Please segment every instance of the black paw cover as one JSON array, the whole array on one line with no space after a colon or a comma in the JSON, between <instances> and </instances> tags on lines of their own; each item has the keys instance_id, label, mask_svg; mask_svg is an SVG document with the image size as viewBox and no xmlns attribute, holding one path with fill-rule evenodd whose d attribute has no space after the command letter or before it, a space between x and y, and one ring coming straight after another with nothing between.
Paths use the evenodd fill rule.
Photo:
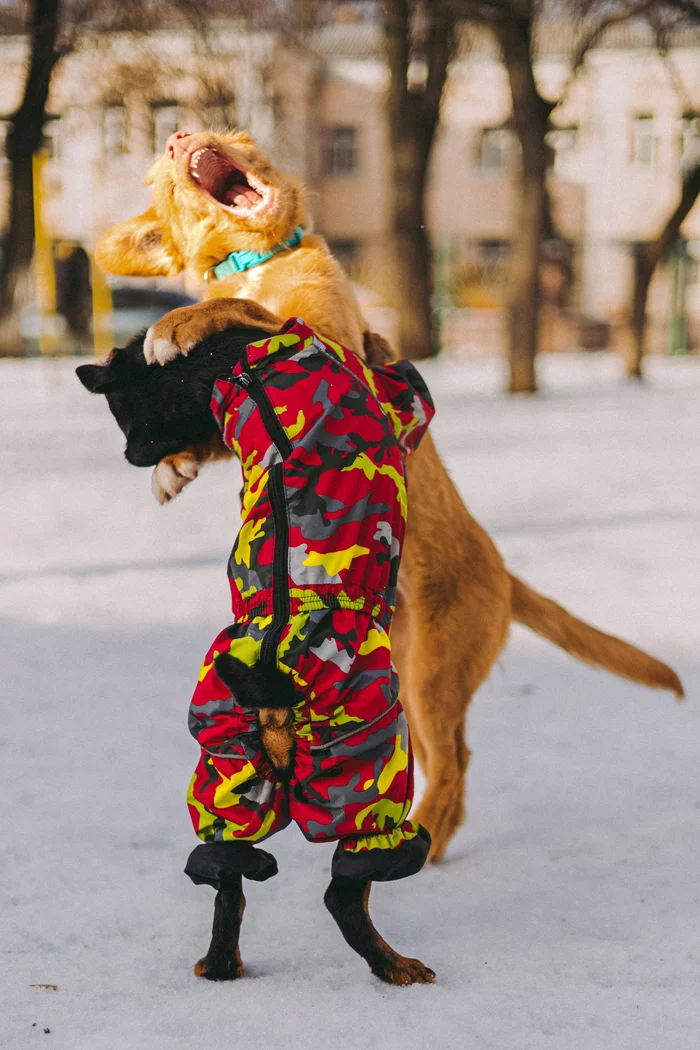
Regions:
<instances>
[{"instance_id":1,"label":"black paw cover","mask_svg":"<svg viewBox=\"0 0 700 1050\"><path fill-rule=\"evenodd\" d=\"M396 849L380 849L364 850L354 853L344 850L342 841L339 842L333 857L331 872L333 877L344 877L381 882L393 881L412 876L418 872L426 862L431 843L430 835L423 826L419 826L418 833L414 838L403 841Z\"/></svg>"},{"instance_id":2,"label":"black paw cover","mask_svg":"<svg viewBox=\"0 0 700 1050\"><path fill-rule=\"evenodd\" d=\"M264 882L278 873L277 862L273 855L246 842L218 842L202 843L193 850L188 859L184 871L196 885L207 884L218 890L221 886L221 879L228 875L240 874L253 881Z\"/></svg>"}]
</instances>

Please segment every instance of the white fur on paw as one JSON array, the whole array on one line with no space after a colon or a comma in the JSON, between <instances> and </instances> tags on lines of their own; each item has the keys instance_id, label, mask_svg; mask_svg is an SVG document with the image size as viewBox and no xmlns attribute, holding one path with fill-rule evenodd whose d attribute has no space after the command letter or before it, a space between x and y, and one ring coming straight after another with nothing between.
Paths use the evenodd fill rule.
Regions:
<instances>
[{"instance_id":1,"label":"white fur on paw","mask_svg":"<svg viewBox=\"0 0 700 1050\"><path fill-rule=\"evenodd\" d=\"M152 491L156 499L163 506L178 495L184 487L196 478L198 473L198 467L194 462L186 461L181 464L181 471L176 471L172 464L162 460L153 470L151 485Z\"/></svg>"},{"instance_id":2,"label":"white fur on paw","mask_svg":"<svg viewBox=\"0 0 700 1050\"><path fill-rule=\"evenodd\" d=\"M154 326L150 326L146 333L143 350L146 361L150 365L154 364L156 360L153 348L154 338Z\"/></svg>"},{"instance_id":3,"label":"white fur on paw","mask_svg":"<svg viewBox=\"0 0 700 1050\"><path fill-rule=\"evenodd\" d=\"M147 331L144 343L144 355L149 366L156 363L164 365L172 361L178 356L187 356L192 347L189 343L180 347L166 339L158 337L155 333L156 326L152 325Z\"/></svg>"}]
</instances>

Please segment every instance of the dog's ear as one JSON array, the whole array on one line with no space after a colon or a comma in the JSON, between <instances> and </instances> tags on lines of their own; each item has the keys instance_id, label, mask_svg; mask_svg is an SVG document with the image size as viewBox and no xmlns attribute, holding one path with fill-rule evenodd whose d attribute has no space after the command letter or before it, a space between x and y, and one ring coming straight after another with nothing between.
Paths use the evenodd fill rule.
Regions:
<instances>
[{"instance_id":1,"label":"dog's ear","mask_svg":"<svg viewBox=\"0 0 700 1050\"><path fill-rule=\"evenodd\" d=\"M95 261L100 268L108 272L124 276L173 276L182 271L185 262L166 237L163 225L152 208L140 215L118 224L101 237L95 249Z\"/></svg>"},{"instance_id":2,"label":"dog's ear","mask_svg":"<svg viewBox=\"0 0 700 1050\"><path fill-rule=\"evenodd\" d=\"M87 390L94 393L106 394L118 388L119 384L117 376L109 365L95 365L85 364L76 368L76 373L80 381Z\"/></svg>"}]
</instances>

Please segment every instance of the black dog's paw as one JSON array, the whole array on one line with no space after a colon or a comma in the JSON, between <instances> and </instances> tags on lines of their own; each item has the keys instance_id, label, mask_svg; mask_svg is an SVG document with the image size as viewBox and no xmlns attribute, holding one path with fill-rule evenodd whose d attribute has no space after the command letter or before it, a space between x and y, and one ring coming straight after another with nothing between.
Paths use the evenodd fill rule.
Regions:
<instances>
[{"instance_id":1,"label":"black dog's paw","mask_svg":"<svg viewBox=\"0 0 700 1050\"><path fill-rule=\"evenodd\" d=\"M237 979L243 976L244 970L240 957L221 959L211 959L206 955L194 965L194 975L213 981L229 981Z\"/></svg>"},{"instance_id":2,"label":"black dog's paw","mask_svg":"<svg viewBox=\"0 0 700 1050\"><path fill-rule=\"evenodd\" d=\"M434 971L423 964L420 960L402 957L397 954L371 967L373 974L384 982L399 986L406 986L416 983L434 983L436 976Z\"/></svg>"}]
</instances>

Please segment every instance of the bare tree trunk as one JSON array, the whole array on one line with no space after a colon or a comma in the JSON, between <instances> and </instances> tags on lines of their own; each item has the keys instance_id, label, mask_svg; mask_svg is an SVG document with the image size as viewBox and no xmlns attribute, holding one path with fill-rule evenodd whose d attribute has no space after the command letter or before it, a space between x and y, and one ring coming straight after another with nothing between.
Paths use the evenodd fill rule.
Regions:
<instances>
[{"instance_id":1,"label":"bare tree trunk","mask_svg":"<svg viewBox=\"0 0 700 1050\"><path fill-rule=\"evenodd\" d=\"M511 6L510 16L494 26L510 81L515 128L521 148L521 170L510 273L509 328L509 393L534 393L537 389L535 360L538 348L540 300L539 274L541 246L550 219L547 200L546 175L550 158L546 140L552 106L540 97L535 83L532 62L531 34L533 14L532 0L516 0Z\"/></svg>"},{"instance_id":2,"label":"bare tree trunk","mask_svg":"<svg viewBox=\"0 0 700 1050\"><path fill-rule=\"evenodd\" d=\"M401 355L410 358L421 358L437 354L439 347L432 307L433 285L432 250L426 227L424 200L429 159L439 116L440 102L454 43L454 18L449 0L434 0L423 5L421 13L426 26L424 47L427 77L423 86L412 89L408 82L412 45L411 0L388 0L383 6L384 32L390 75L388 110L392 152L393 211L391 225L392 237L393 303L399 314Z\"/></svg>"},{"instance_id":3,"label":"bare tree trunk","mask_svg":"<svg viewBox=\"0 0 700 1050\"><path fill-rule=\"evenodd\" d=\"M10 120L6 149L10 170L10 186L9 227L0 272L0 355L17 353L17 334L16 304L17 292L32 262L34 243L32 156L41 146L46 115L46 106L52 73L61 55L56 46L59 28L60 0L33 0L30 18L31 51L22 102Z\"/></svg>"},{"instance_id":4,"label":"bare tree trunk","mask_svg":"<svg viewBox=\"0 0 700 1050\"><path fill-rule=\"evenodd\" d=\"M540 323L540 292L539 279L540 257L544 231L544 172L523 172L519 189L519 199L515 222L515 234L509 272L510 282L509 321L509 393L534 393L537 389L535 361L539 343Z\"/></svg>"},{"instance_id":5,"label":"bare tree trunk","mask_svg":"<svg viewBox=\"0 0 700 1050\"><path fill-rule=\"evenodd\" d=\"M651 265L647 252L649 244L638 248L634 255L634 267L633 286L630 322L630 340L626 355L626 362L627 374L630 378L643 379L642 363L645 352L646 334L646 314L648 293L655 266Z\"/></svg>"},{"instance_id":6,"label":"bare tree trunk","mask_svg":"<svg viewBox=\"0 0 700 1050\"><path fill-rule=\"evenodd\" d=\"M626 362L628 377L636 379L643 379L643 360L646 349L647 319L647 303L650 284L658 264L666 260L680 232L680 228L700 194L700 163L685 176L679 202L662 230L655 239L640 247L635 254L634 273L630 319L631 338Z\"/></svg>"},{"instance_id":7,"label":"bare tree trunk","mask_svg":"<svg viewBox=\"0 0 700 1050\"><path fill-rule=\"evenodd\" d=\"M432 266L432 247L426 229L424 207L425 174L420 174L424 164L422 157L416 155L414 144L408 141L394 147L393 160L394 206L392 220L392 249L394 257L393 303L398 312L401 356L413 359L428 357L438 353L437 337L432 306L433 285Z\"/></svg>"}]
</instances>

